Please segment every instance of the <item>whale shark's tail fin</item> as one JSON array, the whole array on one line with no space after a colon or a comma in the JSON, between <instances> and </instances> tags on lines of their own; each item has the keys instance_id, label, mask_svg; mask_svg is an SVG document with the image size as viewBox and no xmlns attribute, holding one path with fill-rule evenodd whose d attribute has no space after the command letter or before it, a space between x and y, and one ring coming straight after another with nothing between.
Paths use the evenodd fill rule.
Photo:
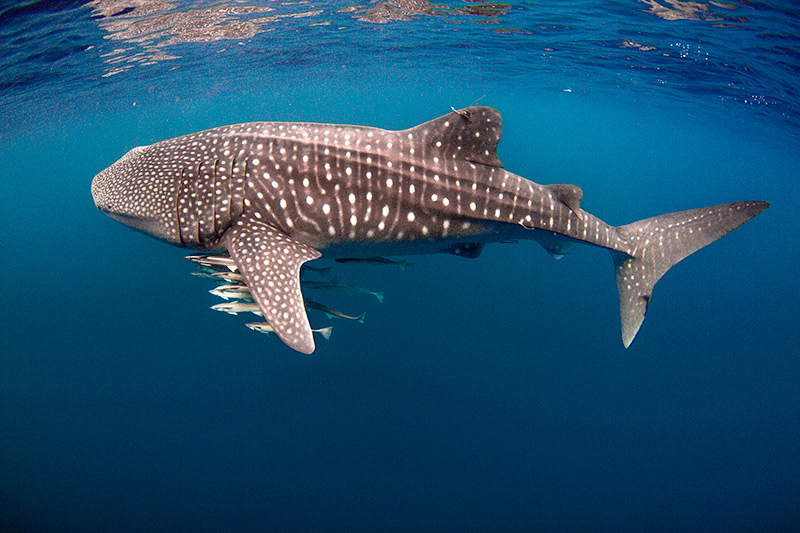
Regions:
<instances>
[{"instance_id":1,"label":"whale shark's tail fin","mask_svg":"<svg viewBox=\"0 0 800 533\"><path fill-rule=\"evenodd\" d=\"M745 201L667 214L643 220L616 228L619 238L630 243L631 254L613 252L616 271L616 280L620 298L621 331L623 343L626 348L631 344L645 317L654 285L673 265L745 223L770 206L767 202L755 201Z\"/></svg>"}]
</instances>

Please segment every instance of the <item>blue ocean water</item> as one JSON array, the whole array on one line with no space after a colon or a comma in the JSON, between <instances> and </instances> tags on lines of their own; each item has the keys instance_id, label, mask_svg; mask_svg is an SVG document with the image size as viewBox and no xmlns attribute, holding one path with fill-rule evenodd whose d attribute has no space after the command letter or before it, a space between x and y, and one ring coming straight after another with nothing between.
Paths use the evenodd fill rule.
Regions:
<instances>
[{"instance_id":1,"label":"blue ocean water","mask_svg":"<svg viewBox=\"0 0 800 533\"><path fill-rule=\"evenodd\" d=\"M0 220L4 287L0 309L0 528L4 531L528 531L536 530L787 531L800 528L800 283L797 276L800 155L800 11L793 2L643 0L489 3L412 0L385 2L182 2L101 1L0 2ZM129 230L96 210L88 188L93 176L135 146L224 124L258 120L301 120L406 128L478 101L502 112L504 132L498 151L506 169L540 183L576 183L585 191L582 207L615 226L667 212L741 200L768 200L773 206L746 225L675 266L657 285L643 328L629 350L622 348L612 262L603 250L577 246L558 262L533 243L489 245L479 259L415 255L410 268L334 265L339 280L385 293L384 304L368 296L325 293L324 302L347 313L367 312L364 324L313 316L311 321L334 325L333 336L308 357L244 327L245 319L211 311L213 282L196 277L184 251Z\"/></svg>"}]
</instances>

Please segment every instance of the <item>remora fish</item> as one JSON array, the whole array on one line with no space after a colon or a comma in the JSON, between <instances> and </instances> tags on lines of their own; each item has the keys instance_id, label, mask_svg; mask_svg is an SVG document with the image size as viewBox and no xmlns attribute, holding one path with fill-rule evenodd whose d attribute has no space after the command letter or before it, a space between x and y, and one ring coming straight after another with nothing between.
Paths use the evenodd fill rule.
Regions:
<instances>
[{"instance_id":1,"label":"remora fish","mask_svg":"<svg viewBox=\"0 0 800 533\"><path fill-rule=\"evenodd\" d=\"M213 295L217 296L225 300L237 299L244 300L252 300L252 295L247 285L226 283L208 291Z\"/></svg>"},{"instance_id":2,"label":"remora fish","mask_svg":"<svg viewBox=\"0 0 800 533\"><path fill-rule=\"evenodd\" d=\"M185 258L196 263L202 267L210 268L219 270L235 272L237 269L235 262L228 256L218 254L216 255L191 255L187 256Z\"/></svg>"},{"instance_id":3,"label":"remora fish","mask_svg":"<svg viewBox=\"0 0 800 533\"><path fill-rule=\"evenodd\" d=\"M259 316L264 316L257 303L245 301L227 301L222 303L211 306L211 309L222 312L234 315L249 312ZM332 318L336 317L344 319L357 321L363 324L366 312L356 316L350 316L322 304L307 299L303 302L306 308L317 310Z\"/></svg>"},{"instance_id":4,"label":"remora fish","mask_svg":"<svg viewBox=\"0 0 800 533\"><path fill-rule=\"evenodd\" d=\"M380 303L383 303L384 293L369 290L364 288L347 284L338 284L338 278L335 277L329 281L307 281L301 280L301 287L319 290L326 290L341 291L350 294L362 294L374 296Z\"/></svg>"},{"instance_id":5,"label":"remora fish","mask_svg":"<svg viewBox=\"0 0 800 533\"><path fill-rule=\"evenodd\" d=\"M365 318L366 312L363 312L361 315L355 316L348 315L322 304L316 302L309 299L305 299L304 302L305 307L309 309L313 309L324 313L328 318L332 318L336 317L344 319L357 321L363 323Z\"/></svg>"},{"instance_id":6,"label":"remora fish","mask_svg":"<svg viewBox=\"0 0 800 533\"><path fill-rule=\"evenodd\" d=\"M307 354L315 348L300 289L299 270L303 263L323 256L340 259L441 252L475 256L484 243L520 239L534 239L555 254L561 254L568 245L578 241L608 249L613 256L619 294L623 345L629 346L641 325L656 281L673 265L753 218L770 205L762 201L744 201L668 214L613 228L581 208L582 189L572 184L540 185L504 170L495 152L501 133L501 116L489 107L469 107L404 131L392 131L360 126L302 123L255 122L221 127L133 149L94 178L91 189L96 206L115 219L178 246L207 251L227 249L267 321L287 345Z\"/></svg>"},{"instance_id":7,"label":"remora fish","mask_svg":"<svg viewBox=\"0 0 800 533\"><path fill-rule=\"evenodd\" d=\"M259 316L263 316L263 313L257 304L253 302L233 301L225 302L211 306L211 309L234 315L241 313L250 312Z\"/></svg>"},{"instance_id":8,"label":"remora fish","mask_svg":"<svg viewBox=\"0 0 800 533\"><path fill-rule=\"evenodd\" d=\"M242 274L235 272L231 272L219 271L211 274L212 278L225 281L229 283L241 283L245 282L245 278Z\"/></svg>"},{"instance_id":9,"label":"remora fish","mask_svg":"<svg viewBox=\"0 0 800 533\"><path fill-rule=\"evenodd\" d=\"M332 267L321 268L317 268L307 265L303 265L301 273L307 271L315 272L324 278L328 278L332 270Z\"/></svg>"},{"instance_id":10,"label":"remora fish","mask_svg":"<svg viewBox=\"0 0 800 533\"><path fill-rule=\"evenodd\" d=\"M252 330L266 334L275 333L274 329L266 322L262 322L258 323L247 323L246 326ZM333 327L329 325L328 327L317 329L312 329L312 332L317 333L321 335L327 340L329 340Z\"/></svg>"},{"instance_id":11,"label":"remora fish","mask_svg":"<svg viewBox=\"0 0 800 533\"><path fill-rule=\"evenodd\" d=\"M414 265L404 260L396 261L381 257L366 257L364 258L338 258L334 260L339 263L351 263L378 266L393 265L398 267L402 270L407 270L405 269ZM446 251L453 252L459 255L464 255L459 251L462 249L455 249Z\"/></svg>"}]
</instances>

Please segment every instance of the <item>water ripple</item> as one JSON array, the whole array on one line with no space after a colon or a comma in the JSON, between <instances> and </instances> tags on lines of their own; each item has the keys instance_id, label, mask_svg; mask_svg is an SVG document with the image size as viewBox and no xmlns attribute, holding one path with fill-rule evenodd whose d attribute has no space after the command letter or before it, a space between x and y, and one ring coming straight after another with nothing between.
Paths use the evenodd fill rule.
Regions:
<instances>
[{"instance_id":1,"label":"water ripple","mask_svg":"<svg viewBox=\"0 0 800 533\"><path fill-rule=\"evenodd\" d=\"M555 1L514 3L410 0L339 2L301 0L296 2L210 1L189 3L151 0L95 0L91 1L39 1L0 10L0 113L11 120L33 101L57 106L59 101L86 98L108 98L161 81L169 87L182 87L189 94L198 89L194 80L291 72L370 67L382 62L388 69L431 70L469 80L493 78L545 88L570 86L612 91L623 89L679 100L694 99L705 105L736 103L765 110L765 114L800 126L800 9L789 2L756 5L748 0L699 2L678 0L596 1L580 0L567 4Z\"/></svg>"}]
</instances>

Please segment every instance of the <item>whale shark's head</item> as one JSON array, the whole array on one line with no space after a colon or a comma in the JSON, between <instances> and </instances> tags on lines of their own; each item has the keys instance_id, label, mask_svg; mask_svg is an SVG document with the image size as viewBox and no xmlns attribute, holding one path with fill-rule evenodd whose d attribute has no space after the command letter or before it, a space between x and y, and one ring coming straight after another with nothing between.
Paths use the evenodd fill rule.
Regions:
<instances>
[{"instance_id":1,"label":"whale shark's head","mask_svg":"<svg viewBox=\"0 0 800 533\"><path fill-rule=\"evenodd\" d=\"M148 154L153 146L140 146L132 149L116 162L95 176L91 185L92 196L97 207L112 218L142 232L174 244L181 244L179 232L177 230L177 213L175 207L177 183L171 183L174 178L159 171L150 164Z\"/></svg>"}]
</instances>

